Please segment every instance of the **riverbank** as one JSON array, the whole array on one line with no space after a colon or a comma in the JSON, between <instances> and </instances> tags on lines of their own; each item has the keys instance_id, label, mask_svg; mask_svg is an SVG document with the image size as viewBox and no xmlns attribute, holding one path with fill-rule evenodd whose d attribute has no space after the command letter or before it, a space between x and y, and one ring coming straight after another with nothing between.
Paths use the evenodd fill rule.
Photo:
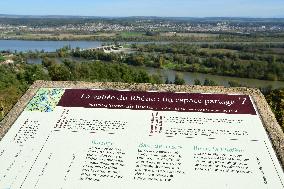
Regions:
<instances>
[{"instance_id":1,"label":"riverbank","mask_svg":"<svg viewBox=\"0 0 284 189\"><path fill-rule=\"evenodd\" d=\"M66 58L72 61L79 62L88 62L94 60L100 60L108 62L122 62L130 65L134 65L137 69L137 64L141 60L143 60L142 66L148 73L160 75L164 81L174 82L176 74L180 74L187 84L195 84L196 80L200 81L202 84L207 79L214 81L216 84L228 87L231 86L228 82L244 86L259 88L269 87L275 89L284 88L284 82L280 81L271 81L242 77L222 76L222 73L216 74L193 71L187 71L191 65L196 69L200 66L190 63L192 61L199 61L203 59L207 56L226 57L240 57L237 50L231 49L211 49L207 47L199 50L195 47L192 49L186 49L183 47L177 50L172 60L170 59L172 55L167 53L163 54L164 50L163 48L167 47L166 51L174 50L175 46L170 45L173 43L159 42L160 46L152 46L155 48L153 56L149 56L148 52L142 55L138 53L134 53L134 60L129 59L131 57L124 52L125 56L110 54L98 54L95 52L91 52L91 54L78 54L78 58L68 54L61 58L56 51L62 47L67 46L72 49L79 47L81 49L96 49L101 47L107 43L100 41L34 41L8 40L0 40L0 50L5 50L10 49L12 52L17 51L30 52L23 56L27 63L32 64L42 64L42 59L47 56L59 63L63 61ZM221 59L214 64L221 65L229 61L225 58L223 62ZM159 69L155 68L160 62L165 69ZM131 44L138 44L135 42L124 42L129 48ZM201 55L202 57L198 59L193 58L194 52L197 56ZM217 59L209 59L210 62L205 64L207 66ZM150 43L140 42L143 48L147 44L154 44ZM281 58L282 54L278 54L275 58ZM211 43L211 45L219 45L222 43ZM211 70L204 67L203 71L209 71ZM185 64L181 64L177 62L184 61L185 59ZM273 49L278 52L281 53L280 49ZM181 71L182 66L188 68ZM192 44L200 45L201 44L192 42ZM233 45L226 48L235 48ZM161 60L154 57L163 57ZM152 48L148 47L150 52ZM48 53L41 53L40 51L46 52ZM176 69L178 65L180 69ZM245 64L246 60L242 63ZM188 55L184 53L189 53Z\"/></svg>"},{"instance_id":2,"label":"riverbank","mask_svg":"<svg viewBox=\"0 0 284 189\"><path fill-rule=\"evenodd\" d=\"M113 43L113 41L105 40L107 41L92 40L88 41L88 40L35 40L7 39L0 39L0 51L4 51L9 50L13 52L15 51L20 52L37 51L52 52L56 52L56 50L66 46L70 47L74 49L78 47L82 49L87 49L100 47L104 44ZM244 42L246 41L240 42L227 42L213 41L193 42L195 41L189 42L182 42L160 41L148 41L150 42L144 41L119 41L117 42L124 45L127 44L154 44L176 44L199 45L207 45L230 44L235 45L239 44L243 45L258 44L265 44L269 45L278 44L276 45L283 44L284 46L284 39L283 42L279 41L271 42Z\"/></svg>"},{"instance_id":3,"label":"riverbank","mask_svg":"<svg viewBox=\"0 0 284 189\"><path fill-rule=\"evenodd\" d=\"M100 81L105 82L116 82L139 83L155 83L159 84L163 83L166 78L174 78L177 73L171 70L163 70L151 68L132 66L120 63L103 62L97 61L84 61L78 60L78 62L70 61L65 62L64 64L51 61L47 61L46 64L38 63L40 64L28 64L17 62L15 66L0 65L0 121L6 113L10 110L30 85L36 80L69 81L81 81L96 82ZM280 90L271 91L271 87L270 90L261 90L266 94L272 108L280 124L284 125L282 118L283 118L283 106L282 99L284 99L284 92ZM207 74L189 73L185 72L183 76L184 79L188 81L187 84L192 84L192 81L196 79L209 78L216 81L216 77L220 77L218 81L222 85L221 81L225 82L225 78L218 76L214 76ZM266 87L262 80L254 80L248 79L243 81L245 83L249 83L249 80L253 83L255 87L259 87L260 84L262 88ZM228 77L230 81L237 78ZM192 75L186 75L188 74L194 74Z\"/></svg>"},{"instance_id":4,"label":"riverbank","mask_svg":"<svg viewBox=\"0 0 284 189\"><path fill-rule=\"evenodd\" d=\"M263 88L268 87L272 89L279 89L284 88L284 82L282 81L273 81L263 80L244 78L234 77L224 76L220 76L216 75L199 73L189 72L181 72L173 70L166 69L162 69L147 67L145 67L148 73L153 74L158 74L162 76L164 80L168 79L170 82L174 82L175 78L176 75L180 74L183 78L185 80L186 84L193 85L194 85L196 80L199 80L202 84L207 79L213 81L220 86L230 87L230 82L234 82L239 84L239 85L248 87L253 88Z\"/></svg>"},{"instance_id":5,"label":"riverbank","mask_svg":"<svg viewBox=\"0 0 284 189\"><path fill-rule=\"evenodd\" d=\"M140 66L130 66L136 69L142 69L146 71L151 75L157 75L161 77L164 82L167 80L170 82L174 83L176 75L181 75L183 79L184 79L186 84L193 85L194 85L196 80L199 80L202 84L207 79L213 81L217 84L221 86L230 87L230 82L234 82L239 84L242 86L246 86L252 88L263 88L268 87L272 89L279 89L284 88L284 82L282 81L273 81L263 80L244 78L224 76L220 76L216 75L199 73L189 72L183 72L167 69L162 69L150 67ZM31 58L27 60L28 65L29 64L33 64L40 65L42 64L42 59L40 58ZM81 62L89 62L88 60L80 58L70 57L66 59L68 60L80 63ZM62 63L63 62L65 58L57 58L53 60L58 63Z\"/></svg>"}]
</instances>

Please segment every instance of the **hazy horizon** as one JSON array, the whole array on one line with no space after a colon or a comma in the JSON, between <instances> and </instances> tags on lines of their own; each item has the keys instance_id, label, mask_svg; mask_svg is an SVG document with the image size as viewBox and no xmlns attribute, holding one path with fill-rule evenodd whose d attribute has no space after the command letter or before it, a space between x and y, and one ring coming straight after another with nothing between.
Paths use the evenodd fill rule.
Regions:
<instances>
[{"instance_id":1,"label":"hazy horizon","mask_svg":"<svg viewBox=\"0 0 284 189\"><path fill-rule=\"evenodd\" d=\"M22 0L11 0L0 2L0 14L23 16L72 16L107 17L133 17L137 16L154 17L194 17L198 18L215 17L229 17L252 18L284 18L284 0L272 0L268 1L262 0L177 0L131 0L85 0L81 1L73 0L66 1L60 0L50 0L47 2L43 0L24 0L24 4Z\"/></svg>"},{"instance_id":2,"label":"hazy horizon","mask_svg":"<svg viewBox=\"0 0 284 189\"><path fill-rule=\"evenodd\" d=\"M45 14L39 15L33 14L35 15L27 14L0 14L0 17L5 17L9 18L14 17L35 17L33 18L42 17L65 17L76 17L81 18L79 17L86 18L109 18L132 18L130 17L136 18L134 17L140 18L138 17L144 18L142 17L149 18L195 18L199 19L214 18L230 18L235 19L233 18L250 19L284 19L284 16L274 17L258 17L240 16L217 16L209 16L205 17L199 16L150 16L152 15L146 16L135 16L137 15L129 16L100 16L82 15L63 15L65 14L59 15L55 15L49 14L51 15Z\"/></svg>"}]
</instances>

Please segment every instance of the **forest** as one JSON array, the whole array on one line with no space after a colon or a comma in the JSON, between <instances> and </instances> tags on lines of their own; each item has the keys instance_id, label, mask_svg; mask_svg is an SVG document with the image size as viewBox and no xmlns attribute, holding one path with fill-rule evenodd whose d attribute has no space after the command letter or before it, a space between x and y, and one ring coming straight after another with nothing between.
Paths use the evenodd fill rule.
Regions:
<instances>
[{"instance_id":1,"label":"forest","mask_svg":"<svg viewBox=\"0 0 284 189\"><path fill-rule=\"evenodd\" d=\"M116 53L107 54L100 50L88 50L84 51L76 50L72 52L72 56L92 60L97 60L117 62L121 62L135 66L143 66L167 69L171 69L184 72L194 72L217 75L230 76L246 78L251 78L265 80L280 81L284 80L284 44L205 44L199 45L181 44L177 43L173 44L156 44L133 44L131 49L134 49L135 53L123 54L114 54Z\"/></svg>"}]
</instances>

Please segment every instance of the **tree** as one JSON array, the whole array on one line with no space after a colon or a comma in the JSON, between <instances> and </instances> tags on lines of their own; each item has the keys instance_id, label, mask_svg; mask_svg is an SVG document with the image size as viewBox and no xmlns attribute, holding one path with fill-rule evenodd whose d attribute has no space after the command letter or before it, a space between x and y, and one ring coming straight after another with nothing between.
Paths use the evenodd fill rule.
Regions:
<instances>
[{"instance_id":1,"label":"tree","mask_svg":"<svg viewBox=\"0 0 284 189\"><path fill-rule=\"evenodd\" d=\"M177 74L176 73L175 78L174 84L179 85L184 85L185 83L185 81L182 75L181 74Z\"/></svg>"},{"instance_id":2,"label":"tree","mask_svg":"<svg viewBox=\"0 0 284 189\"><path fill-rule=\"evenodd\" d=\"M200 80L199 79L195 79L194 81L194 85L202 85Z\"/></svg>"},{"instance_id":3,"label":"tree","mask_svg":"<svg viewBox=\"0 0 284 189\"><path fill-rule=\"evenodd\" d=\"M146 34L146 36L158 36L159 34L159 32L147 31Z\"/></svg>"},{"instance_id":4,"label":"tree","mask_svg":"<svg viewBox=\"0 0 284 189\"><path fill-rule=\"evenodd\" d=\"M267 95L266 94L266 99L275 115L276 118L278 122L284 131L284 89L279 89L281 90L275 90L271 92Z\"/></svg>"},{"instance_id":5,"label":"tree","mask_svg":"<svg viewBox=\"0 0 284 189\"><path fill-rule=\"evenodd\" d=\"M163 84L164 83L161 75L157 74L153 74L151 78L151 83L156 84Z\"/></svg>"},{"instance_id":6,"label":"tree","mask_svg":"<svg viewBox=\"0 0 284 189\"><path fill-rule=\"evenodd\" d=\"M204 86L218 86L218 84L214 81L207 78L206 78L204 82Z\"/></svg>"},{"instance_id":7,"label":"tree","mask_svg":"<svg viewBox=\"0 0 284 189\"><path fill-rule=\"evenodd\" d=\"M67 56L69 51L71 50L71 46L70 45L68 46L64 46L64 47L57 50L56 50L58 54L59 57L66 57Z\"/></svg>"},{"instance_id":8,"label":"tree","mask_svg":"<svg viewBox=\"0 0 284 189\"><path fill-rule=\"evenodd\" d=\"M242 87L242 85L236 81L229 81L228 83L230 87Z\"/></svg>"},{"instance_id":9,"label":"tree","mask_svg":"<svg viewBox=\"0 0 284 189\"><path fill-rule=\"evenodd\" d=\"M22 93L17 86L10 86L4 89L5 90L0 90L0 120L8 113L13 106L18 100L22 95L23 91Z\"/></svg>"},{"instance_id":10,"label":"tree","mask_svg":"<svg viewBox=\"0 0 284 189\"><path fill-rule=\"evenodd\" d=\"M159 59L159 68L162 68L165 63L165 58L162 56L160 56Z\"/></svg>"},{"instance_id":11,"label":"tree","mask_svg":"<svg viewBox=\"0 0 284 189\"><path fill-rule=\"evenodd\" d=\"M42 65L47 68L54 64L56 64L55 59L51 59L47 57L44 57L42 61Z\"/></svg>"},{"instance_id":12,"label":"tree","mask_svg":"<svg viewBox=\"0 0 284 189\"><path fill-rule=\"evenodd\" d=\"M170 84L172 82L170 82L168 77L167 76L165 83L166 84Z\"/></svg>"},{"instance_id":13,"label":"tree","mask_svg":"<svg viewBox=\"0 0 284 189\"><path fill-rule=\"evenodd\" d=\"M32 84L37 80L50 80L50 78L47 73L46 73L41 65L28 65L25 70L24 73L24 77L26 82L27 80L28 84Z\"/></svg>"},{"instance_id":14,"label":"tree","mask_svg":"<svg viewBox=\"0 0 284 189\"><path fill-rule=\"evenodd\" d=\"M70 71L65 65L61 64L55 64L51 65L48 69L49 74L52 80L55 81L67 81L71 79L71 73Z\"/></svg>"},{"instance_id":15,"label":"tree","mask_svg":"<svg viewBox=\"0 0 284 189\"><path fill-rule=\"evenodd\" d=\"M1 54L0 57L0 62L2 62L6 60Z\"/></svg>"}]
</instances>

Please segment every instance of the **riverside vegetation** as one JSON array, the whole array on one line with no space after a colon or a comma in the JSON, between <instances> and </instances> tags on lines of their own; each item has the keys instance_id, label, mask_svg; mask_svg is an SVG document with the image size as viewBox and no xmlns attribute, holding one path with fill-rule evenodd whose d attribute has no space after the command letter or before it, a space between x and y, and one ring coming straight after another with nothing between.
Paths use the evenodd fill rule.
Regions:
<instances>
[{"instance_id":1,"label":"riverside vegetation","mask_svg":"<svg viewBox=\"0 0 284 189\"><path fill-rule=\"evenodd\" d=\"M207 73L211 74L271 80L284 80L284 44L279 43L273 44L264 44L260 43L250 44L202 44L196 45L175 43L177 44L135 44L131 45L133 53L105 53L101 50L89 50L71 49L67 47L62 48L53 53L38 52L14 53L13 56L14 64L0 65L0 121L34 81L39 80L68 81L86 81L93 82L100 81L136 83L153 83L158 84L167 83L171 83L167 78L163 78L157 74L150 74L142 68L144 66L183 71ZM284 128L284 89L271 90L271 88L267 87L261 89L271 107L275 114L280 125ZM218 85L216 82L206 78L204 82L195 79L195 85L205 85L209 86ZM186 84L182 76L177 73L174 84L181 85ZM28 58L38 58L42 59L42 64L27 64ZM232 81L228 84L233 87L241 86L239 83ZM0 57L0 62L5 60L3 55L8 53L3 51ZM61 62L57 62L58 58Z\"/></svg>"}]
</instances>

